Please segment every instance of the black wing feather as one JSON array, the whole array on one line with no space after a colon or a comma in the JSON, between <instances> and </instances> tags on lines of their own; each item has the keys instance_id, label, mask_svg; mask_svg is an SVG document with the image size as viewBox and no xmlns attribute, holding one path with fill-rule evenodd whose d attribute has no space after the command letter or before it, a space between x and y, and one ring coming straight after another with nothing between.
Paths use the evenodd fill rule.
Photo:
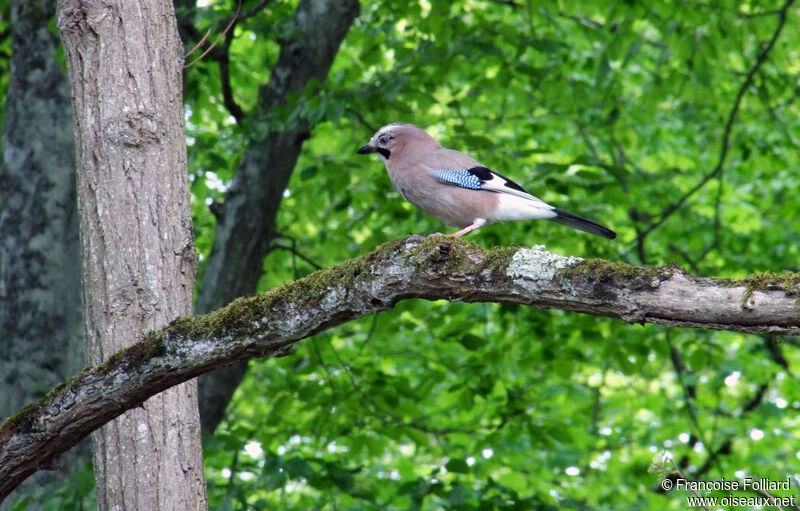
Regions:
<instances>
[{"instance_id":1,"label":"black wing feather","mask_svg":"<svg viewBox=\"0 0 800 511\"><path fill-rule=\"evenodd\" d=\"M483 182L489 181L493 179L493 175L502 178L505 182L506 187L525 193L527 193L521 186L499 173L484 166L478 166L466 170L478 178Z\"/></svg>"}]
</instances>

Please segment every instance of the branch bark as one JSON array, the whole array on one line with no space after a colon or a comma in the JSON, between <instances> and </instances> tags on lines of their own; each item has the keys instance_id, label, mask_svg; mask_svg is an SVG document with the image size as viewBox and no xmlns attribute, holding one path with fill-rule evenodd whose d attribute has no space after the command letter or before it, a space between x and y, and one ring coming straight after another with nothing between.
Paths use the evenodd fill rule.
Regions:
<instances>
[{"instance_id":1,"label":"branch bark","mask_svg":"<svg viewBox=\"0 0 800 511\"><path fill-rule=\"evenodd\" d=\"M99 366L88 368L0 426L0 502L24 479L62 453L98 427L163 390L211 370L254 357L282 355L296 342L345 321L391 308L400 300L414 298L526 304L542 308L556 308L621 319L629 323L648 323L786 335L800 334L800 274L759 274L738 281L696 277L675 267L645 268L603 261L557 256L540 247L514 249L504 248L488 251L467 242L449 238L412 236L383 245L372 252L254 297L241 298L210 314L174 320L169 326L147 335L139 344L118 353Z\"/></svg>"}]
</instances>

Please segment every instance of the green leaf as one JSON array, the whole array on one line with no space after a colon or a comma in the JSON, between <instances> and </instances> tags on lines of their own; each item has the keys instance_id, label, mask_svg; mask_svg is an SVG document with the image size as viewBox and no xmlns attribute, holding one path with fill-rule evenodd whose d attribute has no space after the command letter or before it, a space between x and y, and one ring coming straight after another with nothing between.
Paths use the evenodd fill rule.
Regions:
<instances>
[{"instance_id":1,"label":"green leaf","mask_svg":"<svg viewBox=\"0 0 800 511\"><path fill-rule=\"evenodd\" d=\"M452 458L444 465L448 472L464 474L469 472L469 467L464 459L457 458Z\"/></svg>"},{"instance_id":2,"label":"green leaf","mask_svg":"<svg viewBox=\"0 0 800 511\"><path fill-rule=\"evenodd\" d=\"M298 457L294 457L284 461L283 467L290 478L301 478L310 479L314 474L313 468L304 460Z\"/></svg>"},{"instance_id":3,"label":"green leaf","mask_svg":"<svg viewBox=\"0 0 800 511\"><path fill-rule=\"evenodd\" d=\"M458 338L458 342L466 349L470 351L475 351L480 350L488 342L484 339L475 335L470 334L466 334Z\"/></svg>"},{"instance_id":4,"label":"green leaf","mask_svg":"<svg viewBox=\"0 0 800 511\"><path fill-rule=\"evenodd\" d=\"M319 170L318 166L313 165L308 167L304 168L300 171L300 179L304 181L314 178L317 174Z\"/></svg>"}]
</instances>

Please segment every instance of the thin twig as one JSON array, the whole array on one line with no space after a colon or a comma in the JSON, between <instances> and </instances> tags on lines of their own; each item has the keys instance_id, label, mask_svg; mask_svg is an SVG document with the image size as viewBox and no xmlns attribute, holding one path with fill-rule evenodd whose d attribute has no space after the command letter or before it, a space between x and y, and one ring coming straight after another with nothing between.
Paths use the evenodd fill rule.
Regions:
<instances>
[{"instance_id":1,"label":"thin twig","mask_svg":"<svg viewBox=\"0 0 800 511\"><path fill-rule=\"evenodd\" d=\"M292 244L291 246L287 246L280 243L273 243L272 246L273 249L279 249L283 250L288 251L316 269L319 270L324 267L314 261L310 258L306 256L295 247L295 241L291 238L286 237L284 238L289 239Z\"/></svg>"},{"instance_id":2,"label":"thin twig","mask_svg":"<svg viewBox=\"0 0 800 511\"><path fill-rule=\"evenodd\" d=\"M359 348L357 353L351 360L351 361L356 359L361 356L362 352L369 343L373 337L376 330L379 314L372 315L372 322L366 337L364 341Z\"/></svg>"},{"instance_id":3,"label":"thin twig","mask_svg":"<svg viewBox=\"0 0 800 511\"><path fill-rule=\"evenodd\" d=\"M716 450L710 451L710 455L706 460L693 474L696 479L704 475L717 461L720 456L732 454L732 438L728 438Z\"/></svg>"},{"instance_id":4,"label":"thin twig","mask_svg":"<svg viewBox=\"0 0 800 511\"><path fill-rule=\"evenodd\" d=\"M230 29L226 29L225 38L225 42L221 47L219 52L215 52L214 56L219 65L221 87L224 105L239 124L246 116L244 110L236 101L234 96L230 78L230 49L233 39L233 33L236 25L241 22L259 13L271 0L262 0L247 11L237 16L234 16ZM241 0L237 9L237 15L241 6Z\"/></svg>"},{"instance_id":5,"label":"thin twig","mask_svg":"<svg viewBox=\"0 0 800 511\"><path fill-rule=\"evenodd\" d=\"M685 481L690 481L686 477L681 471L680 469L675 463L671 455L670 454L668 460L672 466L679 477ZM700 502L703 502L698 492L694 489L693 485L687 485L692 493L697 497L699 506L707 511L711 511L708 507Z\"/></svg>"},{"instance_id":6,"label":"thin twig","mask_svg":"<svg viewBox=\"0 0 800 511\"><path fill-rule=\"evenodd\" d=\"M226 496L230 497L233 493L235 484L236 477L238 472L238 467L239 455L240 449L235 449L232 460L230 468L230 474L228 478L228 487L226 490Z\"/></svg>"},{"instance_id":7,"label":"thin twig","mask_svg":"<svg viewBox=\"0 0 800 511\"><path fill-rule=\"evenodd\" d=\"M454 428L433 428L422 423L414 419L407 421L397 416L391 410L386 409L374 402L369 395L362 390L351 370L349 365L345 363L330 340L328 339L330 348L342 369L348 377L354 390L359 394L363 401L369 404L373 411L379 411L391 418L394 425L406 427L437 436L459 432L466 433L466 431Z\"/></svg>"},{"instance_id":8,"label":"thin twig","mask_svg":"<svg viewBox=\"0 0 800 511\"><path fill-rule=\"evenodd\" d=\"M207 49L198 57L188 64L184 65L183 69L187 69L191 67L200 60L204 58L207 54L211 52L222 39L235 24L240 11L241 5L241 0L238 4L237 9L232 18L226 27L222 34L220 34L211 46Z\"/></svg>"},{"instance_id":9,"label":"thin twig","mask_svg":"<svg viewBox=\"0 0 800 511\"><path fill-rule=\"evenodd\" d=\"M758 494L759 493L767 498L768 498L772 505L778 509L780 511L784 511L782 507L777 503L778 501L777 497L774 496L765 490L758 490Z\"/></svg>"},{"instance_id":10,"label":"thin twig","mask_svg":"<svg viewBox=\"0 0 800 511\"><path fill-rule=\"evenodd\" d=\"M779 12L779 22L771 38L758 55L754 64L747 74L745 79L739 89L733 106L729 114L723 133L718 161L714 168L691 189L680 198L665 209L660 218L641 233L640 237L645 238L657 228L663 224L670 216L682 208L686 201L715 177L721 178L730 145L731 132L739 110L743 97L751 85L755 76L773 48L785 24L788 10L795 0L787 0Z\"/></svg>"},{"instance_id":11,"label":"thin twig","mask_svg":"<svg viewBox=\"0 0 800 511\"><path fill-rule=\"evenodd\" d=\"M780 344L775 337L767 335L768 336L764 336L765 345L771 356L774 362L783 368L786 372L790 374L788 362L781 351Z\"/></svg>"},{"instance_id":12,"label":"thin twig","mask_svg":"<svg viewBox=\"0 0 800 511\"><path fill-rule=\"evenodd\" d=\"M697 435L704 444L707 445L702 429L700 427L696 412L692 403L696 398L696 385L691 385L686 383L684 376L688 371L678 350L673 345L670 338L669 331L666 334L666 340L669 348L670 356L672 362L680 384L684 392L684 399L690 419L696 430Z\"/></svg>"},{"instance_id":13,"label":"thin twig","mask_svg":"<svg viewBox=\"0 0 800 511\"><path fill-rule=\"evenodd\" d=\"M699 274L701 273L698 264L692 259L688 253L671 241L668 245L669 249L674 252L681 256L688 265L692 272Z\"/></svg>"},{"instance_id":14,"label":"thin twig","mask_svg":"<svg viewBox=\"0 0 800 511\"><path fill-rule=\"evenodd\" d=\"M367 121L359 111L351 107L346 107L345 110L353 114L361 124L367 128L371 133L377 132L377 128Z\"/></svg>"},{"instance_id":15,"label":"thin twig","mask_svg":"<svg viewBox=\"0 0 800 511\"><path fill-rule=\"evenodd\" d=\"M209 29L206 33L196 45L184 55L184 60L186 59L194 53L202 46L203 46L210 35L211 34L211 30Z\"/></svg>"},{"instance_id":16,"label":"thin twig","mask_svg":"<svg viewBox=\"0 0 800 511\"><path fill-rule=\"evenodd\" d=\"M238 21L242 21L247 19L257 14L272 0L261 0L261 1L240 16L239 15Z\"/></svg>"},{"instance_id":17,"label":"thin twig","mask_svg":"<svg viewBox=\"0 0 800 511\"><path fill-rule=\"evenodd\" d=\"M230 48L233 38L233 30L226 35L225 43L221 46L222 50L217 61L219 65L220 79L221 89L223 97L223 103L239 124L245 118L245 112L236 101L232 90L230 75Z\"/></svg>"},{"instance_id":18,"label":"thin twig","mask_svg":"<svg viewBox=\"0 0 800 511\"><path fill-rule=\"evenodd\" d=\"M237 24L255 15L262 10L272 0L262 0L244 13L240 13L241 7L241 0L240 0L234 15L223 32L210 47L203 52L200 56L189 64L185 65L184 69L189 68L201 59L208 55L219 64L221 89L224 105L239 124L246 116L246 111L236 102L231 85L230 74L230 60L229 53L233 38L233 33ZM196 37L200 33L189 21L184 19L180 22L183 28ZM183 57L187 58L205 43L211 30ZM219 45L224 36L225 42Z\"/></svg>"},{"instance_id":19,"label":"thin twig","mask_svg":"<svg viewBox=\"0 0 800 511\"><path fill-rule=\"evenodd\" d=\"M781 9L773 9L748 13L743 12L735 8L727 8L721 7L718 3L696 2L692 2L692 6L696 8L700 8L715 11L722 9L726 10L735 16L740 18L749 19L760 17L776 15L780 13Z\"/></svg>"},{"instance_id":20,"label":"thin twig","mask_svg":"<svg viewBox=\"0 0 800 511\"><path fill-rule=\"evenodd\" d=\"M519 3L512 0L489 0L495 3L508 6L517 9L523 6Z\"/></svg>"}]
</instances>

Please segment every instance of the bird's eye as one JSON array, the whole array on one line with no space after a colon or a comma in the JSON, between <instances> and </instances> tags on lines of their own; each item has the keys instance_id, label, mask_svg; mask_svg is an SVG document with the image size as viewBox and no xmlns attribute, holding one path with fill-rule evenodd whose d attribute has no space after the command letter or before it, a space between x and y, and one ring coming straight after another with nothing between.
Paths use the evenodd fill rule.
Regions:
<instances>
[{"instance_id":1,"label":"bird's eye","mask_svg":"<svg viewBox=\"0 0 800 511\"><path fill-rule=\"evenodd\" d=\"M385 135L379 137L378 141L380 145L387 145L389 141L389 137Z\"/></svg>"}]
</instances>

